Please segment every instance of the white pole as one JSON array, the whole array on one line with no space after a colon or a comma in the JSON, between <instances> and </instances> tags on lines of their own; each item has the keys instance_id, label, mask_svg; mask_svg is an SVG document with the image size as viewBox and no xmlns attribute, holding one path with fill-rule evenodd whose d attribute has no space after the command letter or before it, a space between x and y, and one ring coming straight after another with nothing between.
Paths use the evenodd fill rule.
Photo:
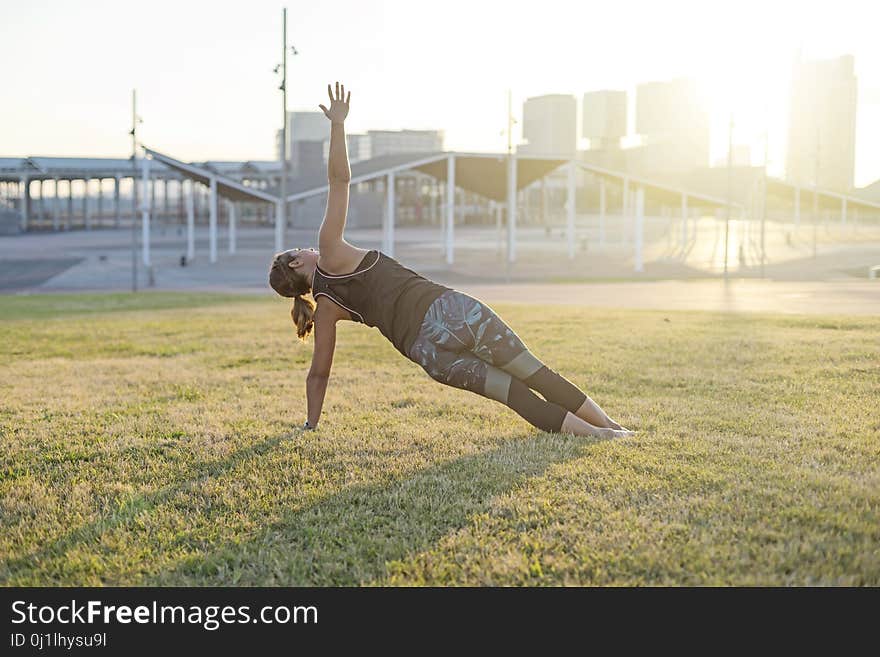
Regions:
<instances>
[{"instance_id":1,"label":"white pole","mask_svg":"<svg viewBox=\"0 0 880 657\"><path fill-rule=\"evenodd\" d=\"M639 186L635 193L635 272L643 272L643 251L644 229L644 187Z\"/></svg>"},{"instance_id":2,"label":"white pole","mask_svg":"<svg viewBox=\"0 0 880 657\"><path fill-rule=\"evenodd\" d=\"M84 214L84 225L87 230L91 228L91 219L89 197L89 186L90 178L84 178L83 212Z\"/></svg>"},{"instance_id":3,"label":"white pole","mask_svg":"<svg viewBox=\"0 0 880 657\"><path fill-rule=\"evenodd\" d=\"M454 241L455 207L455 195L456 187L455 176L456 172L455 155L449 155L447 159L446 202L445 243L446 264L454 264Z\"/></svg>"},{"instance_id":4,"label":"white pole","mask_svg":"<svg viewBox=\"0 0 880 657\"><path fill-rule=\"evenodd\" d=\"M277 253L283 251L284 213L284 208L285 200L281 199L275 204L275 252Z\"/></svg>"},{"instance_id":5,"label":"white pole","mask_svg":"<svg viewBox=\"0 0 880 657\"><path fill-rule=\"evenodd\" d=\"M194 190L195 182L190 180L186 188L187 231L187 250L186 259L188 263L192 261L195 253L194 246Z\"/></svg>"},{"instance_id":6,"label":"white pole","mask_svg":"<svg viewBox=\"0 0 880 657\"><path fill-rule=\"evenodd\" d=\"M569 259L574 259L575 253L575 234L576 196L576 166L574 161L570 161L568 165L567 194L567 212L566 233Z\"/></svg>"},{"instance_id":7,"label":"white pole","mask_svg":"<svg viewBox=\"0 0 880 657\"><path fill-rule=\"evenodd\" d=\"M845 227L847 222L847 199L845 196L842 200L842 208L841 219L842 227Z\"/></svg>"},{"instance_id":8,"label":"white pole","mask_svg":"<svg viewBox=\"0 0 880 657\"><path fill-rule=\"evenodd\" d=\"M394 247L394 228L396 208L396 180L395 173L392 171L387 174L386 180L385 209L383 220L383 232L382 249L384 253L390 257L393 257Z\"/></svg>"},{"instance_id":9,"label":"white pole","mask_svg":"<svg viewBox=\"0 0 880 657\"><path fill-rule=\"evenodd\" d=\"M210 180L209 217L209 262L214 264L217 260L217 226L218 204L217 181L216 177L212 176Z\"/></svg>"},{"instance_id":10,"label":"white pole","mask_svg":"<svg viewBox=\"0 0 880 657\"><path fill-rule=\"evenodd\" d=\"M517 164L516 155L510 154L508 158L507 187L508 231L507 235L508 239L508 262L513 263L516 259L516 234L517 212Z\"/></svg>"},{"instance_id":11,"label":"white pole","mask_svg":"<svg viewBox=\"0 0 880 657\"><path fill-rule=\"evenodd\" d=\"M604 177L599 178L599 242L600 248L604 251L606 244L606 236L605 225L607 204L606 187L606 182Z\"/></svg>"},{"instance_id":12,"label":"white pole","mask_svg":"<svg viewBox=\"0 0 880 657\"><path fill-rule=\"evenodd\" d=\"M98 221L99 226L101 225L103 217L103 178L99 177L97 179L97 204L96 217Z\"/></svg>"},{"instance_id":13,"label":"white pole","mask_svg":"<svg viewBox=\"0 0 880 657\"><path fill-rule=\"evenodd\" d=\"M629 179L625 176L623 181L622 204L621 229L620 234L621 244L626 244L627 239L630 203Z\"/></svg>"},{"instance_id":14,"label":"white pole","mask_svg":"<svg viewBox=\"0 0 880 657\"><path fill-rule=\"evenodd\" d=\"M681 199L681 211L682 215L681 236L681 246L683 250L686 249L688 233L688 216L689 212L688 205L688 195L683 192Z\"/></svg>"},{"instance_id":15,"label":"white pole","mask_svg":"<svg viewBox=\"0 0 880 657\"><path fill-rule=\"evenodd\" d=\"M236 213L237 208L235 203L230 200L227 205L229 221L229 239L228 252L235 255L237 246L236 223L237 218Z\"/></svg>"},{"instance_id":16,"label":"white pole","mask_svg":"<svg viewBox=\"0 0 880 657\"><path fill-rule=\"evenodd\" d=\"M150 203L151 195L149 194L150 172L150 159L146 156L142 158L142 189L141 202L142 224L142 261L145 266L150 266Z\"/></svg>"},{"instance_id":17,"label":"white pole","mask_svg":"<svg viewBox=\"0 0 880 657\"><path fill-rule=\"evenodd\" d=\"M120 176L118 173L114 179L114 219L116 227L118 227L121 219L120 200Z\"/></svg>"},{"instance_id":18,"label":"white pole","mask_svg":"<svg viewBox=\"0 0 880 657\"><path fill-rule=\"evenodd\" d=\"M29 181L27 177L22 177L20 186L21 190L21 228L26 231L28 223L28 209L29 187Z\"/></svg>"},{"instance_id":19,"label":"white pole","mask_svg":"<svg viewBox=\"0 0 880 657\"><path fill-rule=\"evenodd\" d=\"M496 253L500 254L502 252L503 244L503 230L502 232L503 224L503 203L495 201L494 206L496 234Z\"/></svg>"},{"instance_id":20,"label":"white pole","mask_svg":"<svg viewBox=\"0 0 880 657\"><path fill-rule=\"evenodd\" d=\"M795 195L794 199L795 207L794 213L795 211L795 228L799 227L800 223L801 214L800 209L801 204L800 202L801 198L800 191L800 187L795 187Z\"/></svg>"},{"instance_id":21,"label":"white pole","mask_svg":"<svg viewBox=\"0 0 880 657\"><path fill-rule=\"evenodd\" d=\"M53 230L58 231L60 227L59 210L60 206L59 185L59 178L55 177L54 180L53 212Z\"/></svg>"}]
</instances>

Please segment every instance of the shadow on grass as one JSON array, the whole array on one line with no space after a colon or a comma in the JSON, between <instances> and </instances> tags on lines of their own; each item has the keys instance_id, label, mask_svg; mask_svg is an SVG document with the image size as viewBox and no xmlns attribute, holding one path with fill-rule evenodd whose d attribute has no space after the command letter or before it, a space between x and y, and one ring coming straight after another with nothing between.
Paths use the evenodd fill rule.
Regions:
<instances>
[{"instance_id":1,"label":"shadow on grass","mask_svg":"<svg viewBox=\"0 0 880 657\"><path fill-rule=\"evenodd\" d=\"M41 564L48 562L80 544L96 545L104 533L128 524L141 514L157 508L198 481L221 474L252 458L263 456L289 437L288 433L263 440L235 452L227 458L219 461L202 461L180 472L175 482L152 493L131 498L115 510L104 515L93 522L80 526L45 544L39 549L22 556L11 559L0 566L0 585L22 576L27 577ZM42 572L39 578L44 582L58 580L53 574Z\"/></svg>"},{"instance_id":2,"label":"shadow on grass","mask_svg":"<svg viewBox=\"0 0 880 657\"><path fill-rule=\"evenodd\" d=\"M495 449L445 462L417 472L408 477L367 485L353 486L300 509L290 511L245 542L227 541L206 554L195 555L148 579L144 584L178 585L355 585L383 578L387 563L432 547L441 537L464 526L473 515L488 511L493 498L544 472L549 466L580 456L595 440L543 433L510 441Z\"/></svg>"}]
</instances>

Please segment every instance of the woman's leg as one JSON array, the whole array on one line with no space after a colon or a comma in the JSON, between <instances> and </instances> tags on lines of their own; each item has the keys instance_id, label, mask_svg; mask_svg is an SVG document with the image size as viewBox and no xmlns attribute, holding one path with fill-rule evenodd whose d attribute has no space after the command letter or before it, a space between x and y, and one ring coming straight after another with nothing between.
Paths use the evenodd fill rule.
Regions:
<instances>
[{"instance_id":1,"label":"woman's leg","mask_svg":"<svg viewBox=\"0 0 880 657\"><path fill-rule=\"evenodd\" d=\"M467 350L456 352L438 348L430 342L417 340L411 351L411 357L422 366L433 379L446 385L474 392L505 404L534 426L544 431L605 438L621 437L628 434L613 429L594 426L554 403L540 398L520 380L480 359Z\"/></svg>"},{"instance_id":2,"label":"woman's leg","mask_svg":"<svg viewBox=\"0 0 880 657\"><path fill-rule=\"evenodd\" d=\"M465 348L484 361L506 372L543 396L550 402L562 407L577 417L594 426L621 429L591 398L569 381L548 367L531 353L514 331L488 306L482 302L458 291L450 291L443 294L429 310L426 320L430 320L434 327L432 338L435 343L456 351Z\"/></svg>"}]
</instances>

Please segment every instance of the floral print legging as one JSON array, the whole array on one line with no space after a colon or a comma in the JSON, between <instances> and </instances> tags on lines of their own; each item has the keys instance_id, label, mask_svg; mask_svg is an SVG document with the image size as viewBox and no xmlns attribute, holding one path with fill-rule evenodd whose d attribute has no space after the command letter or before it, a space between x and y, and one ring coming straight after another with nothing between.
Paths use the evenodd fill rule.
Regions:
<instances>
[{"instance_id":1,"label":"floral print legging","mask_svg":"<svg viewBox=\"0 0 880 657\"><path fill-rule=\"evenodd\" d=\"M488 396L506 403L506 398L500 399L494 394L493 383L500 377L492 371L497 369L523 380L537 371L544 365L529 352L522 340L492 309L482 302L456 290L448 290L439 296L428 309L419 332L409 351L409 357L424 368L432 378L442 383Z\"/></svg>"}]
</instances>

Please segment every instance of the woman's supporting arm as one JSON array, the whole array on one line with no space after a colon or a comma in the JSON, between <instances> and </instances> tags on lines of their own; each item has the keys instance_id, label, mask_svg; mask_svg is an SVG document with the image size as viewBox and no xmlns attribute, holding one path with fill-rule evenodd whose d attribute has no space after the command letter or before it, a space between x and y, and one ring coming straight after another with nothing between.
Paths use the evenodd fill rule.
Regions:
<instances>
[{"instance_id":1,"label":"woman's supporting arm","mask_svg":"<svg viewBox=\"0 0 880 657\"><path fill-rule=\"evenodd\" d=\"M332 257L331 251L343 242L343 237L349 200L349 186L351 174L347 151L344 122L348 114L350 94L346 97L344 87L337 82L335 98L329 84L328 91L331 101L330 109L321 104L320 107L331 122L331 130L328 169L329 192L326 212L319 233L319 249L327 255Z\"/></svg>"},{"instance_id":2,"label":"woman's supporting arm","mask_svg":"<svg viewBox=\"0 0 880 657\"><path fill-rule=\"evenodd\" d=\"M315 312L314 337L315 342L311 367L308 373L306 389L307 397L308 422L312 427L316 427L320 418L324 399L329 379L335 347L336 337L336 322L338 318L338 312L334 312L336 308L331 308L319 302L318 307Z\"/></svg>"}]
</instances>

